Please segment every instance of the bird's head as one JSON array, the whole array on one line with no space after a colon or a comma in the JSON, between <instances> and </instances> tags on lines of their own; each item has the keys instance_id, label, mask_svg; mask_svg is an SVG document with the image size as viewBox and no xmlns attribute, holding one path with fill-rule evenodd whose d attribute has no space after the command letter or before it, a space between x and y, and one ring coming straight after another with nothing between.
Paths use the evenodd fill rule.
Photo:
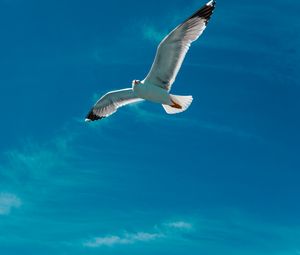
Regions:
<instances>
[{"instance_id":1,"label":"bird's head","mask_svg":"<svg viewBox=\"0 0 300 255\"><path fill-rule=\"evenodd\" d=\"M132 83L133 86L139 85L141 82L140 80L133 80Z\"/></svg>"}]
</instances>

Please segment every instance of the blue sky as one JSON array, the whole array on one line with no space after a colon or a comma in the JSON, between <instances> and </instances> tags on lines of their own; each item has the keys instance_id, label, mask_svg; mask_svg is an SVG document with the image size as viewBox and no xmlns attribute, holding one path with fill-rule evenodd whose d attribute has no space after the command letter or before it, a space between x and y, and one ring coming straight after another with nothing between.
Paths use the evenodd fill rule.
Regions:
<instances>
[{"instance_id":1,"label":"blue sky","mask_svg":"<svg viewBox=\"0 0 300 255\"><path fill-rule=\"evenodd\" d=\"M163 36L205 3L201 1L172 0L156 2L131 0L94 1L0 0L0 85L1 131L0 156L0 253L6 255L23 254L27 255L131 254L181 254L300 255L300 171L300 146L299 55L300 3L295 0L251 1L219 0L214 14L205 33L191 48L172 90L173 94L193 94L194 100L188 111L176 116L167 116L161 106L148 103L141 103L123 108L109 118L90 124L83 123L85 115L98 97L108 91L131 86L132 79L143 79L149 70L158 43Z\"/></svg>"}]
</instances>

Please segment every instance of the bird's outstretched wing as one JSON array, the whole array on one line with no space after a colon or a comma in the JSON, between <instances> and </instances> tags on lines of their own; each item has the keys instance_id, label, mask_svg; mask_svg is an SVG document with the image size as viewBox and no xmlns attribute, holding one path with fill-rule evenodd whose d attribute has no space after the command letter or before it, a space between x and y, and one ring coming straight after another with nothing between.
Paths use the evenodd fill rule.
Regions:
<instances>
[{"instance_id":1,"label":"bird's outstretched wing","mask_svg":"<svg viewBox=\"0 0 300 255\"><path fill-rule=\"evenodd\" d=\"M156 54L155 59L152 66L150 71L144 81L149 82L158 86L165 89L170 90L171 86L174 82L187 52L190 46L193 41L197 40L204 30L212 14L215 7L215 2L216 1L212 0L196 12L189 18L177 27L165 37L159 45Z\"/></svg>"},{"instance_id":2,"label":"bird's outstretched wing","mask_svg":"<svg viewBox=\"0 0 300 255\"><path fill-rule=\"evenodd\" d=\"M143 99L136 97L132 89L128 88L129 89L124 89L110 92L101 97L93 107L86 117L85 121L93 121L101 119L107 117L117 111L118 108L124 106L128 104L133 103L140 101L143 101Z\"/></svg>"}]
</instances>

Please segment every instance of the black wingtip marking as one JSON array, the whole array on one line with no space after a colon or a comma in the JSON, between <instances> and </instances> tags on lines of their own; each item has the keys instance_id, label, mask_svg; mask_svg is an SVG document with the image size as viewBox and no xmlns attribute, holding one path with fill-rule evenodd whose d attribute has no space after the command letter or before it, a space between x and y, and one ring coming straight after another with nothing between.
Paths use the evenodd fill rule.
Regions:
<instances>
[{"instance_id":1,"label":"black wingtip marking","mask_svg":"<svg viewBox=\"0 0 300 255\"><path fill-rule=\"evenodd\" d=\"M209 2L197 11L189 18L187 20L197 17L204 19L206 24L207 24L211 17L211 15L212 15L216 5L216 1L213 1Z\"/></svg>"},{"instance_id":2,"label":"black wingtip marking","mask_svg":"<svg viewBox=\"0 0 300 255\"><path fill-rule=\"evenodd\" d=\"M93 110L91 110L86 117L86 120L89 121L94 121L99 120L104 118L106 117L102 116L100 117L95 114L94 114Z\"/></svg>"}]
</instances>

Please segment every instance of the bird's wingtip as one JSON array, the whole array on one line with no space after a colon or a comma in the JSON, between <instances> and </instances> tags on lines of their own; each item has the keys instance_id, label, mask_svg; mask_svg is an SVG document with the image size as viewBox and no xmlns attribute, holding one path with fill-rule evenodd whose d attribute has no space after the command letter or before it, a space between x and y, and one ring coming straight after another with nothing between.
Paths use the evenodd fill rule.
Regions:
<instances>
[{"instance_id":1,"label":"bird's wingtip","mask_svg":"<svg viewBox=\"0 0 300 255\"><path fill-rule=\"evenodd\" d=\"M88 114L85 119L85 122L91 122L105 118L107 116L99 116L94 113L92 109Z\"/></svg>"},{"instance_id":2,"label":"bird's wingtip","mask_svg":"<svg viewBox=\"0 0 300 255\"><path fill-rule=\"evenodd\" d=\"M209 6L213 6L217 3L216 2L215 0L212 0L210 1L205 5Z\"/></svg>"}]
</instances>

